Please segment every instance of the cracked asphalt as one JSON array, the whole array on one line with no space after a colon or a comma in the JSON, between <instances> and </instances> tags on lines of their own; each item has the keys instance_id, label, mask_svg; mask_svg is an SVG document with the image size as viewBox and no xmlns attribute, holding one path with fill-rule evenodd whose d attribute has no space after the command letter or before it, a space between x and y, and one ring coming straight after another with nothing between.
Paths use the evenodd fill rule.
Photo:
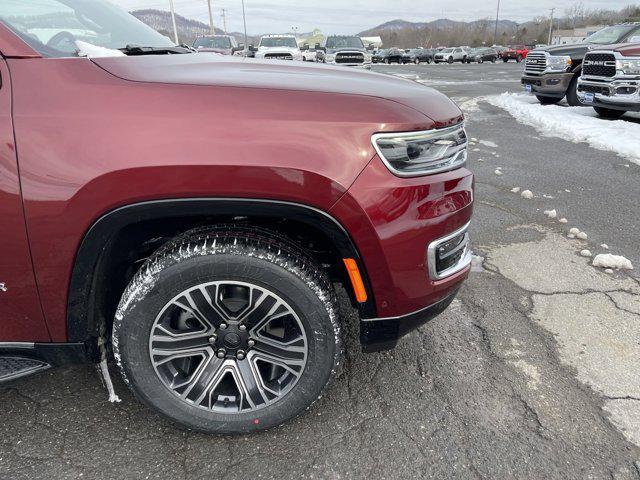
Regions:
<instances>
[{"instance_id":1,"label":"cracked asphalt","mask_svg":"<svg viewBox=\"0 0 640 480\"><path fill-rule=\"evenodd\" d=\"M505 112L475 98L518 89L520 66L513 64L398 66L374 67L381 71L415 77L455 98L468 115L468 136L495 143L495 148L479 143L468 162L477 175L476 209L472 230L476 265L458 298L442 316L405 338L393 352L364 355L358 350L355 317L345 301L341 302L347 339L347 360L342 374L305 415L282 427L252 436L217 437L181 430L138 404L118 378L113 379L122 404L110 404L96 370L89 366L56 369L0 387L0 479L117 478L232 479L251 478L470 478L640 479L640 280L637 272L606 274L577 254L583 247L602 254L601 242L640 265L638 200L640 168L614 155L560 140L541 137L532 127L518 124ZM565 233L574 225L589 233L586 241L569 240ZM570 220L566 226L542 215L552 207ZM528 201L509 191L516 186L530 189L537 196ZM505 175L493 174L499 165Z\"/></svg>"}]
</instances>

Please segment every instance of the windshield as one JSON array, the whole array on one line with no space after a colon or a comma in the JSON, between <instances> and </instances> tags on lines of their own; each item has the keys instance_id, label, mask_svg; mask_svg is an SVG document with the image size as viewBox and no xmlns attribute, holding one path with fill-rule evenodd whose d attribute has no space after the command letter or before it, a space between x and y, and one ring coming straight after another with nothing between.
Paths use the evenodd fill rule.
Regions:
<instances>
[{"instance_id":1,"label":"windshield","mask_svg":"<svg viewBox=\"0 0 640 480\"><path fill-rule=\"evenodd\" d=\"M607 27L594 33L585 39L585 42L599 44L611 44L618 43L619 39L633 28L635 26L624 25L615 26Z\"/></svg>"},{"instance_id":2,"label":"windshield","mask_svg":"<svg viewBox=\"0 0 640 480\"><path fill-rule=\"evenodd\" d=\"M451 53L455 50L452 48L446 48L441 51L441 53Z\"/></svg>"},{"instance_id":3,"label":"windshield","mask_svg":"<svg viewBox=\"0 0 640 480\"><path fill-rule=\"evenodd\" d=\"M294 37L263 37L260 42L259 47L280 47L297 48L297 43Z\"/></svg>"},{"instance_id":4,"label":"windshield","mask_svg":"<svg viewBox=\"0 0 640 480\"><path fill-rule=\"evenodd\" d=\"M226 37L203 37L195 40L194 45L193 43L194 48L200 48L223 49L231 49L232 47L230 38Z\"/></svg>"},{"instance_id":5,"label":"windshield","mask_svg":"<svg viewBox=\"0 0 640 480\"><path fill-rule=\"evenodd\" d=\"M51 57L71 57L79 55L75 41L80 40L94 45L111 49L119 49L131 45L145 47L166 48L175 46L171 41L144 24L128 13L104 0L1 0L0 5L0 20L4 23L34 49L44 56Z\"/></svg>"},{"instance_id":6,"label":"windshield","mask_svg":"<svg viewBox=\"0 0 640 480\"><path fill-rule=\"evenodd\" d=\"M360 49L364 48L362 40L358 37L328 37L326 44L326 48L333 48L331 49L340 48L356 48Z\"/></svg>"}]
</instances>

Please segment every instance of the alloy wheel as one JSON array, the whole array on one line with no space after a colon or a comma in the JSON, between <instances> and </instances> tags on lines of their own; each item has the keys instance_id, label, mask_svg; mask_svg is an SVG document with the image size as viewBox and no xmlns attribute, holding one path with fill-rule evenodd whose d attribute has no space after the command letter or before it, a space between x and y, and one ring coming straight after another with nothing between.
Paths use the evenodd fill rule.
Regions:
<instances>
[{"instance_id":1,"label":"alloy wheel","mask_svg":"<svg viewBox=\"0 0 640 480\"><path fill-rule=\"evenodd\" d=\"M290 392L303 373L307 361L308 345L305 329L298 316L288 303L275 293L261 286L230 280L205 283L185 290L168 302L159 313L151 329L149 352L155 372L166 387L185 402L218 413L234 414L255 411L277 402Z\"/></svg>"}]
</instances>

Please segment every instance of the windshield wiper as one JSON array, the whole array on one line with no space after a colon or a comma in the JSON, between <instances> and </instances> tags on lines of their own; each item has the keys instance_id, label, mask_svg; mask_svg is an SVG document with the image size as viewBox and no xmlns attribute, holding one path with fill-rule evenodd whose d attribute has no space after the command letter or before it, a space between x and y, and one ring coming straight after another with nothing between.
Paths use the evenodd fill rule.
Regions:
<instances>
[{"instance_id":1,"label":"windshield wiper","mask_svg":"<svg viewBox=\"0 0 640 480\"><path fill-rule=\"evenodd\" d=\"M126 47L118 49L129 56L154 55L159 55L182 54L192 53L193 49L185 45L170 47L144 47L136 45L127 45Z\"/></svg>"}]
</instances>

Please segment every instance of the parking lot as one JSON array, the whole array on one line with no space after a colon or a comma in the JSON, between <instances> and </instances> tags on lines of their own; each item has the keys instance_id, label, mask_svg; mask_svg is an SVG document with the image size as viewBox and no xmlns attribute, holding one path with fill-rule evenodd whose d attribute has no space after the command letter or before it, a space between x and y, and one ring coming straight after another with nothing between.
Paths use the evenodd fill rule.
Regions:
<instances>
[{"instance_id":1,"label":"parking lot","mask_svg":"<svg viewBox=\"0 0 640 480\"><path fill-rule=\"evenodd\" d=\"M531 123L522 123L491 99L505 92L521 92L519 81L522 65L502 64L373 66L374 71L398 75L440 90L457 101L467 116L467 132L473 143L469 163L476 176L476 205L472 228L475 266L453 306L434 321L405 338L394 351L367 355L359 353L355 316L345 301L341 304L347 324L347 361L341 376L306 414L279 428L251 436L216 437L186 431L167 422L139 404L118 377L113 380L123 403L110 404L98 373L90 366L60 368L0 387L0 478L20 479L97 477L120 478L368 478L640 478L640 281L639 214L640 165L614 152L550 135ZM590 265L592 260L579 252L622 254L636 266L635 271L607 273ZM587 239L567 238L570 227L587 233ZM637 126L640 120L627 116L619 123ZM532 191L532 198L521 197L522 190ZM555 219L545 213L556 209Z\"/></svg>"}]
</instances>

